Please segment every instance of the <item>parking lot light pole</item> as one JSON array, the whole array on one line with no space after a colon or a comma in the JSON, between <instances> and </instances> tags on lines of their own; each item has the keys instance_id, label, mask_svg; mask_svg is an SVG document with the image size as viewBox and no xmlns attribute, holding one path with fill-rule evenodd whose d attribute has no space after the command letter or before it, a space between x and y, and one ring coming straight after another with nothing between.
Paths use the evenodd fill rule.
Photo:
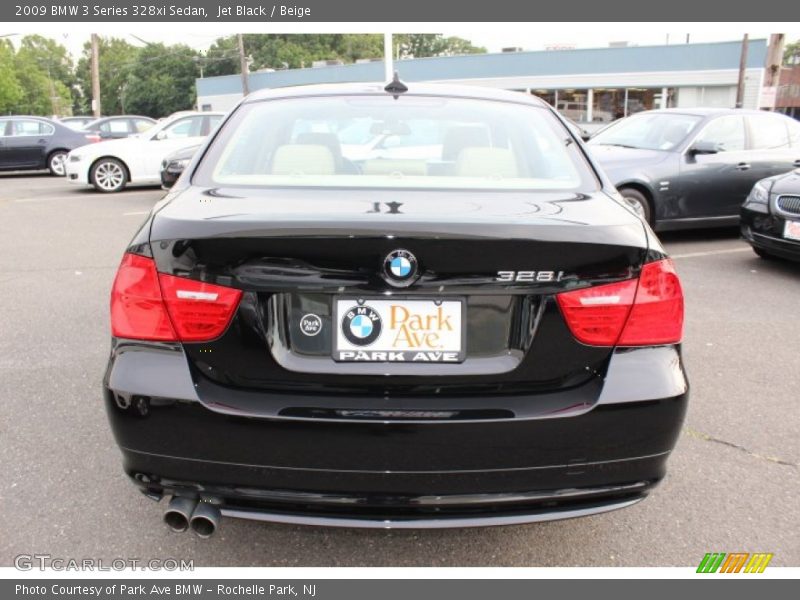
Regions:
<instances>
[{"instance_id":1,"label":"parking lot light pole","mask_svg":"<svg viewBox=\"0 0 800 600\"><path fill-rule=\"evenodd\" d=\"M101 106L99 68L99 40L97 34L92 33L91 36L91 72L92 94L92 110L95 118L98 118L102 115Z\"/></svg>"},{"instance_id":2,"label":"parking lot light pole","mask_svg":"<svg viewBox=\"0 0 800 600\"><path fill-rule=\"evenodd\" d=\"M392 39L393 37L391 33L384 33L384 61L385 73L384 80L388 82L393 79L393 46Z\"/></svg>"}]
</instances>

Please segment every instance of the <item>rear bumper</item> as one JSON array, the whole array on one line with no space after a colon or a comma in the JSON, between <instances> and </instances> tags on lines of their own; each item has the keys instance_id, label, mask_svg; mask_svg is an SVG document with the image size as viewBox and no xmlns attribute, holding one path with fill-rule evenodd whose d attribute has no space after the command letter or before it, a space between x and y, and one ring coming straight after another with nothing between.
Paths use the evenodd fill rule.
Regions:
<instances>
[{"instance_id":1,"label":"rear bumper","mask_svg":"<svg viewBox=\"0 0 800 600\"><path fill-rule=\"evenodd\" d=\"M456 402L472 409L488 405L511 417L474 420L384 420L344 418L301 418L259 414L258 406L309 406L310 398L288 394L249 393L251 404L243 404L240 392L231 392L229 401L200 399L181 349L133 347L113 355L106 378L105 400L114 435L122 451L125 471L142 490L155 497L176 494L200 497L220 503L224 515L283 522L366 527L455 527L529 522L574 517L621 508L641 500L664 476L667 458L675 443L685 414L688 390L678 347L616 351L604 380L558 394L487 398L371 399L372 405L400 410L438 409ZM364 399L328 397L313 399L314 405L327 403L345 407ZM520 410L524 405L550 407L538 412Z\"/></svg>"}]
</instances>

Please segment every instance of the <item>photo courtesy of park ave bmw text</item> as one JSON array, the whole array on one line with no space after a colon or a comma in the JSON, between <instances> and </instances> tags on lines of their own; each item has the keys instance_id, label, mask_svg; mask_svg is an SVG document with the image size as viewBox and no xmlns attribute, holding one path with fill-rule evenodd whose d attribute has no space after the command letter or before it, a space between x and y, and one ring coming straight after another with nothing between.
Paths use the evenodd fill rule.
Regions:
<instances>
[{"instance_id":1,"label":"photo courtesy of park ave bmw text","mask_svg":"<svg viewBox=\"0 0 800 600\"><path fill-rule=\"evenodd\" d=\"M253 1L16 0L0 7L0 452L0 587L12 598L198 597L391 598L551 593L678 594L698 585L720 585L728 595L790 584L800 573L800 22L777 0L718 9L684 0L664 4L619 0L572 5L346 0L276 4Z\"/></svg>"}]
</instances>

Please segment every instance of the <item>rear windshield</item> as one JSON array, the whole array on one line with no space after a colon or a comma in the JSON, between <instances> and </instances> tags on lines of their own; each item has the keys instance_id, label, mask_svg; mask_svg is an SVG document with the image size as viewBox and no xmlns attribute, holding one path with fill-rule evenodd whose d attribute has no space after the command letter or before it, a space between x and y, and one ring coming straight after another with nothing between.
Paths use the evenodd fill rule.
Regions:
<instances>
[{"instance_id":1,"label":"rear windshield","mask_svg":"<svg viewBox=\"0 0 800 600\"><path fill-rule=\"evenodd\" d=\"M212 144L194 176L196 184L212 186L287 186L480 189L543 189L568 190L596 183L567 129L545 108L502 102L436 97L402 96L396 100L389 94L378 96L334 96L273 100L242 105L225 125Z\"/></svg>"}]
</instances>

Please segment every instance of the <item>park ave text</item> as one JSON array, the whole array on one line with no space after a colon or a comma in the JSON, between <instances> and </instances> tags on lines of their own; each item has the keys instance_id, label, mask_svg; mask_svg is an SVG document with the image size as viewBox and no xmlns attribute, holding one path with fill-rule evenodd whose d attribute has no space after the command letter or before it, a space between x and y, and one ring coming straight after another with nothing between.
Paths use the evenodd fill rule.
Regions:
<instances>
[{"instance_id":1,"label":"park ave text","mask_svg":"<svg viewBox=\"0 0 800 600\"><path fill-rule=\"evenodd\" d=\"M209 10L201 6L194 6L189 3L163 4L137 4L130 6L79 4L38 5L40 4L15 5L16 15L26 17L49 16L70 17L132 17L136 18L183 17L222 20L229 18L280 19L300 19L311 16L311 8L294 5L256 5L248 6L236 4L221 4Z\"/></svg>"}]
</instances>

